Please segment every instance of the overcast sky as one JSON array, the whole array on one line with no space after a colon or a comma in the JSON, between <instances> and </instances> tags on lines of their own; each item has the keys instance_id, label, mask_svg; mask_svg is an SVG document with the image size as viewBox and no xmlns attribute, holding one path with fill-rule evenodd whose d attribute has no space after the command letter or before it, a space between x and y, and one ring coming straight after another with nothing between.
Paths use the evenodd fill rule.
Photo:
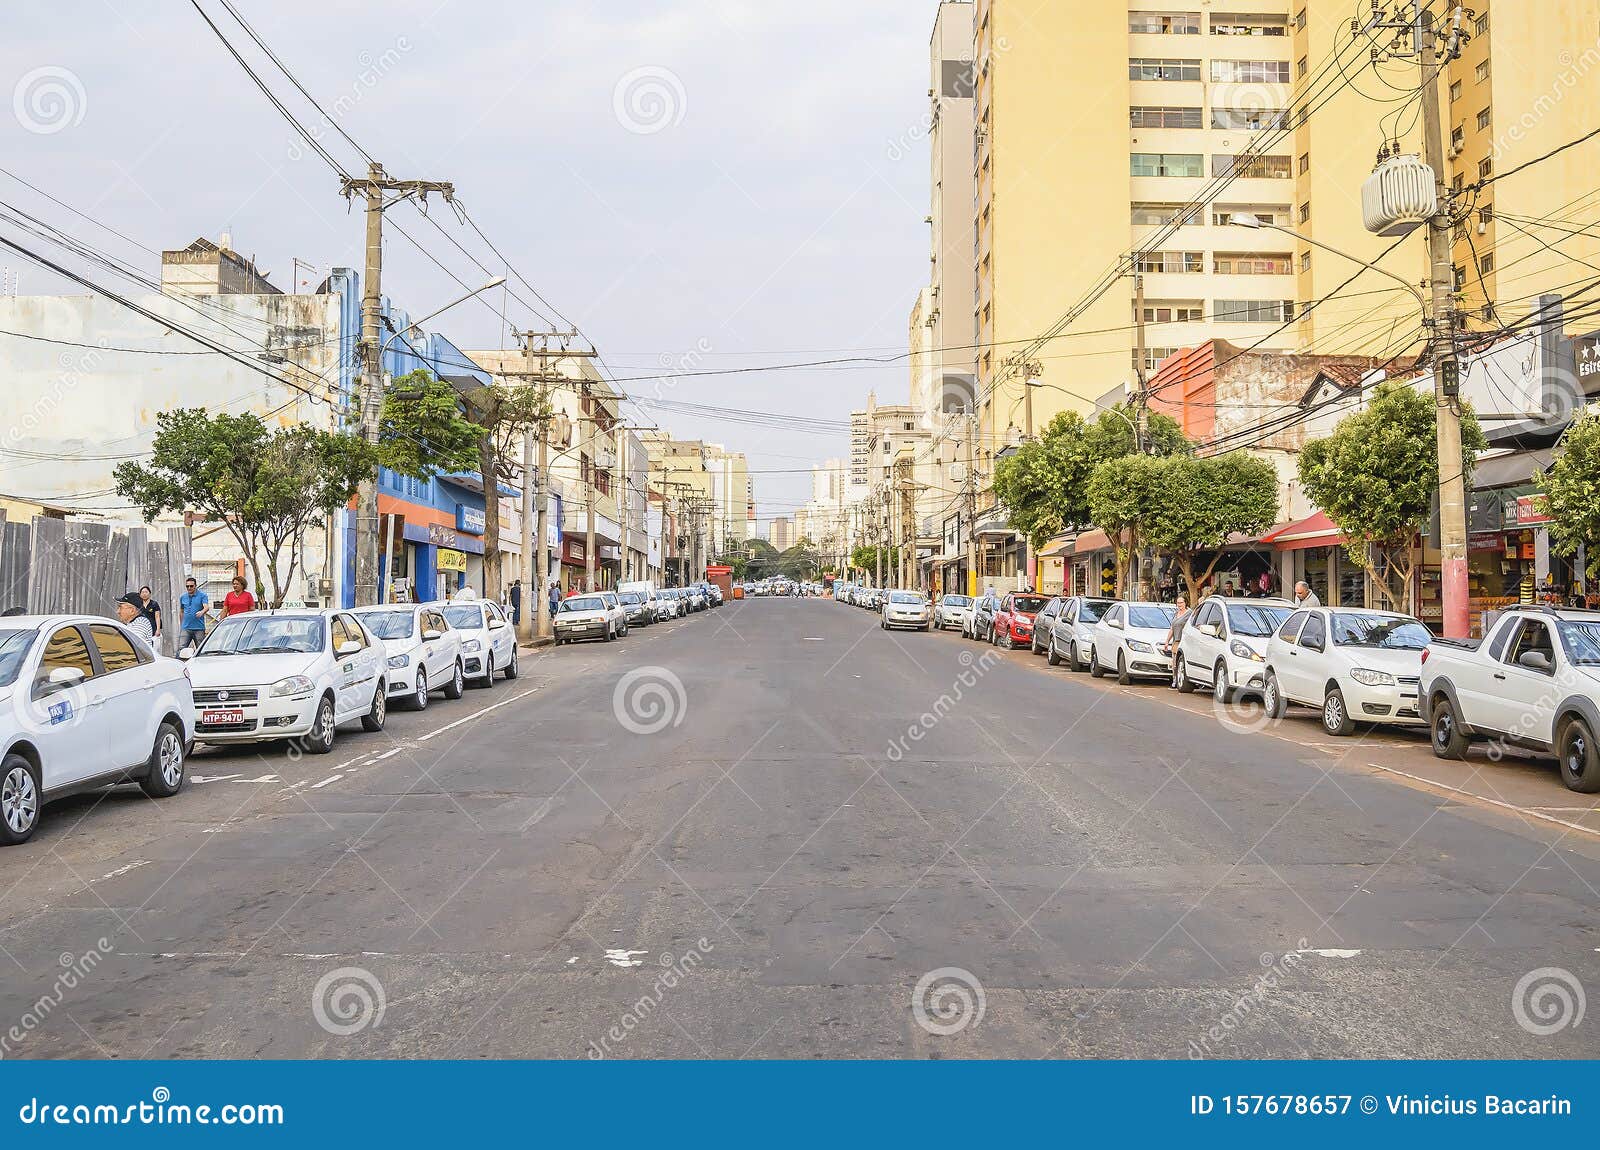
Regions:
<instances>
[{"instance_id":1,"label":"overcast sky","mask_svg":"<svg viewBox=\"0 0 1600 1150\"><path fill-rule=\"evenodd\" d=\"M618 377L814 358L852 349L904 352L908 312L927 270L928 157L923 132L933 0L817 0L801 6L761 0L522 0L445 0L232 0L236 8L339 123L396 177L449 180L490 239L554 306L591 336ZM346 210L334 172L307 151L186 0L62 0L8 7L0 66L13 114L0 117L0 165L154 250L231 230L235 246L288 288L292 256L324 268L361 265L362 217ZM891 367L676 379L662 394L676 400L843 420L874 385L882 398L905 396L907 368ZM847 454L847 439L670 415L662 425L749 453L763 521L808 497L808 463ZM385 252L385 293L414 314L426 313L463 290L391 230ZM66 214L0 174L0 197L155 272L156 259ZM452 311L436 325L462 347L503 344L499 293ZM305 123L318 118L214 0L201 3ZM407 208L392 217L472 287L490 278ZM434 217L498 273L495 257L441 206ZM52 294L63 289L44 272L21 267L21 294ZM350 169L361 157L324 125L320 139ZM507 318L519 328L539 322L513 299Z\"/></svg>"}]
</instances>

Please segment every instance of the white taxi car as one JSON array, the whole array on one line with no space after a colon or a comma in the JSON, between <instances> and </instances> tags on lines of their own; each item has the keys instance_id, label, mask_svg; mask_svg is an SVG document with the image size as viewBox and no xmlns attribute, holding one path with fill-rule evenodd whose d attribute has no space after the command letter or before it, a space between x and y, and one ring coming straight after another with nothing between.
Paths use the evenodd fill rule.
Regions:
<instances>
[{"instance_id":1,"label":"white taxi car","mask_svg":"<svg viewBox=\"0 0 1600 1150\"><path fill-rule=\"evenodd\" d=\"M626 625L620 604L601 593L597 592L569 597L561 601L554 618L554 631L556 643L563 644L583 639L600 639L608 642L625 633Z\"/></svg>"},{"instance_id":2,"label":"white taxi car","mask_svg":"<svg viewBox=\"0 0 1600 1150\"><path fill-rule=\"evenodd\" d=\"M464 694L465 672L461 637L445 618L446 604L402 604L358 608L352 612L380 642L386 656L388 693L417 710L426 709L431 691L442 689L447 698L458 699ZM475 600L461 606L477 608L482 604Z\"/></svg>"},{"instance_id":3,"label":"white taxi car","mask_svg":"<svg viewBox=\"0 0 1600 1150\"><path fill-rule=\"evenodd\" d=\"M118 623L100 616L22 616L0 618L0 808L0 845L25 842L37 828L43 802L86 790L135 781L154 799L177 794L185 783L186 755L194 736L194 705L184 664L156 656L147 645Z\"/></svg>"},{"instance_id":4,"label":"white taxi car","mask_svg":"<svg viewBox=\"0 0 1600 1150\"><path fill-rule=\"evenodd\" d=\"M383 647L350 611L284 609L232 615L215 625L198 651L185 650L197 714L195 732L200 741L220 745L295 738L308 753L323 754L333 749L336 725L359 719L367 731L381 731L386 719L387 679Z\"/></svg>"},{"instance_id":5,"label":"white taxi car","mask_svg":"<svg viewBox=\"0 0 1600 1150\"><path fill-rule=\"evenodd\" d=\"M446 621L459 636L465 675L485 687L492 686L496 674L501 672L508 681L516 679L518 674L518 650L514 629L498 604L487 600L433 604L441 613Z\"/></svg>"}]
</instances>

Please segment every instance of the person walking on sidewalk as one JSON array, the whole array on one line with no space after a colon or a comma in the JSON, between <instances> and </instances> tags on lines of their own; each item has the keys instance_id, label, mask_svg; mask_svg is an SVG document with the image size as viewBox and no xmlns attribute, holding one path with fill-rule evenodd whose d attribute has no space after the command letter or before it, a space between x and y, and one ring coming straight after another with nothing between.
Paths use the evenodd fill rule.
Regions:
<instances>
[{"instance_id":1,"label":"person walking on sidewalk","mask_svg":"<svg viewBox=\"0 0 1600 1150\"><path fill-rule=\"evenodd\" d=\"M129 630L153 649L155 645L153 629L149 619L145 613L142 600L138 592L130 592L117 601L118 618Z\"/></svg>"},{"instance_id":2,"label":"person walking on sidewalk","mask_svg":"<svg viewBox=\"0 0 1600 1150\"><path fill-rule=\"evenodd\" d=\"M1300 581L1295 584L1293 605L1298 609L1304 609L1320 607L1321 603L1320 599L1309 587L1305 581Z\"/></svg>"},{"instance_id":3,"label":"person walking on sidewalk","mask_svg":"<svg viewBox=\"0 0 1600 1150\"><path fill-rule=\"evenodd\" d=\"M192 645L197 650L203 642L206 634L206 620L209 609L209 599L204 591L198 590L196 579L192 577L185 580L185 592L180 598L180 637L178 647L179 653Z\"/></svg>"}]
</instances>

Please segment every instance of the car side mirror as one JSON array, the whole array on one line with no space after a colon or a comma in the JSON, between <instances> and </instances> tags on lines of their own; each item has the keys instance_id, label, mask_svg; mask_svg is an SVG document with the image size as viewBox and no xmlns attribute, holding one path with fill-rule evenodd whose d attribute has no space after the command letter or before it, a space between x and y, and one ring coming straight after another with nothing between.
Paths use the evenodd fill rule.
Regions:
<instances>
[{"instance_id":1,"label":"car side mirror","mask_svg":"<svg viewBox=\"0 0 1600 1150\"><path fill-rule=\"evenodd\" d=\"M356 654L362 649L361 644L352 640L346 640L338 645L335 650L335 654L341 657L345 657Z\"/></svg>"},{"instance_id":2,"label":"car side mirror","mask_svg":"<svg viewBox=\"0 0 1600 1150\"><path fill-rule=\"evenodd\" d=\"M502 629L507 626L506 621L499 619L494 619L489 624L489 630L495 630Z\"/></svg>"},{"instance_id":3,"label":"car side mirror","mask_svg":"<svg viewBox=\"0 0 1600 1150\"><path fill-rule=\"evenodd\" d=\"M1213 638L1217 637L1219 633L1219 629L1216 624L1208 623L1200 626L1199 630L1202 634Z\"/></svg>"},{"instance_id":4,"label":"car side mirror","mask_svg":"<svg viewBox=\"0 0 1600 1150\"><path fill-rule=\"evenodd\" d=\"M429 629L422 632L422 637L424 641L433 641L441 638L441 632L434 629Z\"/></svg>"},{"instance_id":5,"label":"car side mirror","mask_svg":"<svg viewBox=\"0 0 1600 1150\"><path fill-rule=\"evenodd\" d=\"M1301 645L1307 649L1319 652L1325 651L1325 641L1320 638L1308 638L1303 640Z\"/></svg>"},{"instance_id":6,"label":"car side mirror","mask_svg":"<svg viewBox=\"0 0 1600 1150\"><path fill-rule=\"evenodd\" d=\"M74 667L57 667L50 671L45 682L46 690L52 693L69 689L80 685L86 678L84 671L80 668Z\"/></svg>"},{"instance_id":7,"label":"car side mirror","mask_svg":"<svg viewBox=\"0 0 1600 1150\"><path fill-rule=\"evenodd\" d=\"M189 660L194 657L195 651L193 647L186 647L178 652L178 659L185 661Z\"/></svg>"},{"instance_id":8,"label":"car side mirror","mask_svg":"<svg viewBox=\"0 0 1600 1150\"><path fill-rule=\"evenodd\" d=\"M1526 651L1518 659L1518 665L1527 669L1542 673L1550 673L1553 667L1550 657L1542 651Z\"/></svg>"}]
</instances>

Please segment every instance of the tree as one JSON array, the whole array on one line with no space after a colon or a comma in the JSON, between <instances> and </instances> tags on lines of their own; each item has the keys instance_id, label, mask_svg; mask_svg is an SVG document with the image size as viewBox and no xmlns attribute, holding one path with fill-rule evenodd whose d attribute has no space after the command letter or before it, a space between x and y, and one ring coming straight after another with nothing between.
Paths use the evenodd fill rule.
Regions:
<instances>
[{"instance_id":1,"label":"tree","mask_svg":"<svg viewBox=\"0 0 1600 1150\"><path fill-rule=\"evenodd\" d=\"M399 475L428 480L440 474L475 470L480 465L480 440L487 429L462 415L463 397L452 384L420 368L393 382L384 397L379 424L378 463Z\"/></svg>"},{"instance_id":2,"label":"tree","mask_svg":"<svg viewBox=\"0 0 1600 1150\"><path fill-rule=\"evenodd\" d=\"M1600 413L1588 413L1577 420L1565 434L1563 453L1542 476L1546 494L1547 509L1553 520L1549 528L1552 545L1559 555L1575 556L1580 547L1584 548L1587 561L1587 573L1592 577L1600 576Z\"/></svg>"},{"instance_id":3,"label":"tree","mask_svg":"<svg viewBox=\"0 0 1600 1150\"><path fill-rule=\"evenodd\" d=\"M1242 452L1210 457L1173 456L1159 461L1159 482L1153 483L1140 527L1144 542L1172 559L1185 581L1190 603L1198 602L1199 586L1211 577L1223 556L1222 548L1233 533L1255 535L1275 523L1279 507L1277 472L1270 463ZM1203 570L1196 571L1201 551L1215 553Z\"/></svg>"},{"instance_id":4,"label":"tree","mask_svg":"<svg viewBox=\"0 0 1600 1150\"><path fill-rule=\"evenodd\" d=\"M151 520L163 514L197 510L207 520L223 524L234 537L253 573L255 588L271 606L281 606L291 587L306 530L347 504L373 466L373 453L359 437L298 425L270 429L255 414L209 416L203 407L159 413L149 463L123 462L115 469L116 490Z\"/></svg>"},{"instance_id":5,"label":"tree","mask_svg":"<svg viewBox=\"0 0 1600 1150\"><path fill-rule=\"evenodd\" d=\"M851 566L876 577L880 550L883 556L883 569L886 575L892 575L897 568L899 553L899 547L880 547L861 543L853 549L851 556Z\"/></svg>"},{"instance_id":6,"label":"tree","mask_svg":"<svg viewBox=\"0 0 1600 1150\"><path fill-rule=\"evenodd\" d=\"M1309 441L1299 457L1299 474L1306 493L1343 533L1349 558L1366 572L1384 603L1394 610L1410 611L1414 541L1427 523L1439 482L1436 434L1436 399L1402 382L1389 381L1373 390L1367 407L1344 418L1327 438ZM1488 445L1474 414L1463 405L1461 422L1463 475L1469 487L1477 456Z\"/></svg>"},{"instance_id":7,"label":"tree","mask_svg":"<svg viewBox=\"0 0 1600 1150\"><path fill-rule=\"evenodd\" d=\"M497 596L503 584L502 572L503 558L499 527L499 480L530 483L533 477L521 475L519 453L521 436L535 434L539 423L552 415L547 391L530 384L508 386L498 381L469 390L462 396L468 417L483 430L477 438L477 469L483 480L485 505L484 554L484 580L488 595ZM523 585L527 589L534 567L531 555L523 558ZM537 588L531 594L541 593Z\"/></svg>"},{"instance_id":8,"label":"tree","mask_svg":"<svg viewBox=\"0 0 1600 1150\"><path fill-rule=\"evenodd\" d=\"M1093 524L1105 532L1113 546L1117 571L1118 597L1129 597L1128 577L1132 556L1142 544L1143 526L1158 498L1158 491L1164 479L1165 461L1157 457L1145 455L1129 455L1104 461L1096 468L1087 486L1089 511Z\"/></svg>"}]
</instances>

